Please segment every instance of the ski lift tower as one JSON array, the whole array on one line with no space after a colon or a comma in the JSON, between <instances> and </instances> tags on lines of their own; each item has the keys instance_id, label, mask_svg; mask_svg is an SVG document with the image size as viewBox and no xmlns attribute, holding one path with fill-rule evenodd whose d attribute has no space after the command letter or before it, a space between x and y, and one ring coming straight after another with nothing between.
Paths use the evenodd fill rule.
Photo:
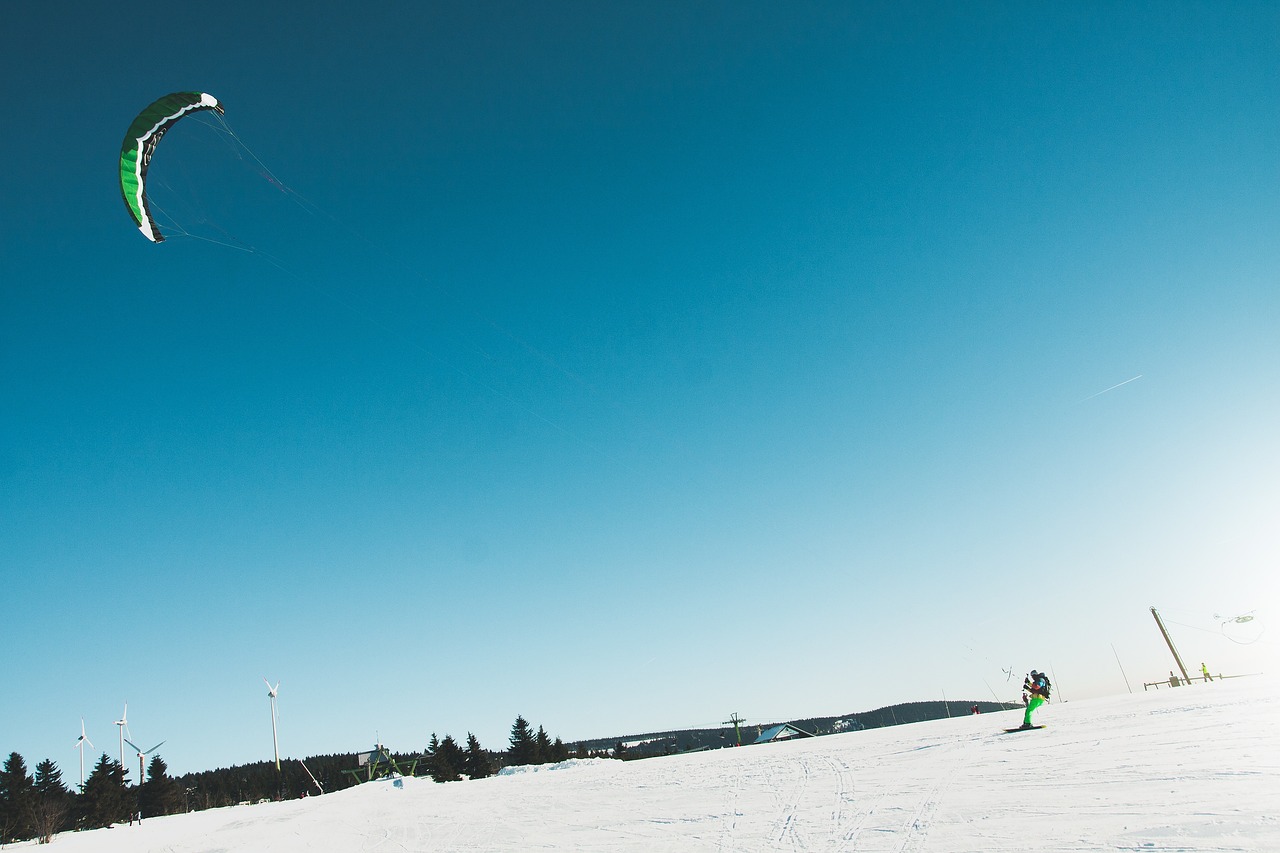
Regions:
<instances>
[{"instance_id":1,"label":"ski lift tower","mask_svg":"<svg viewBox=\"0 0 1280 853\"><path fill-rule=\"evenodd\" d=\"M738 746L742 746L740 726L745 720L739 716L737 712L734 712L729 720L724 723L726 725L732 724L734 727Z\"/></svg>"}]
</instances>

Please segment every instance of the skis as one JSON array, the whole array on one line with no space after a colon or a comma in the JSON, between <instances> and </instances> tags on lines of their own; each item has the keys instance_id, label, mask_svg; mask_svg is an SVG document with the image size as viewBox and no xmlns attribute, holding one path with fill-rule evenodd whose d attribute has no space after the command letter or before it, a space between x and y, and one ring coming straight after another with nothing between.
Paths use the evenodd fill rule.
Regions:
<instances>
[{"instance_id":1,"label":"skis","mask_svg":"<svg viewBox=\"0 0 1280 853\"><path fill-rule=\"evenodd\" d=\"M1005 729L1004 733L1010 733L1034 730L1046 728L1046 725L1034 725L1032 726L1022 726L1015 728Z\"/></svg>"}]
</instances>

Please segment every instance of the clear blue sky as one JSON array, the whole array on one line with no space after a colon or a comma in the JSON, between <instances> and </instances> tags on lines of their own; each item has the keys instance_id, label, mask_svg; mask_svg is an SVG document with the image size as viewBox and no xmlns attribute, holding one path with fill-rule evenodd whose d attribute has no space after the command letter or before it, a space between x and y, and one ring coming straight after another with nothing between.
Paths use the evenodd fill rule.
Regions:
<instances>
[{"instance_id":1,"label":"clear blue sky","mask_svg":"<svg viewBox=\"0 0 1280 853\"><path fill-rule=\"evenodd\" d=\"M5 656L0 751L56 760L73 781L78 721L114 757L114 721L127 699L132 730L180 772L270 757L265 676L281 682L281 750L288 755L425 745L432 731L502 747L517 713L568 740L746 718L751 722L862 710L897 701L1015 695L1000 669L1053 668L1066 699L1121 691L1160 676L1172 665L1146 608L1161 606L1186 657L1229 672L1275 668L1280 496L1280 8L1273 3L996 4L463 2L287 4L231 1L143 9L85 3L25 4L7 11L0 43L5 163L0 231L0 648ZM182 89L214 93L250 156L194 117L163 141L152 165L153 197L189 235L152 246L133 228L118 194L113 161L131 117L157 96ZM1252 611L1251 633L1223 636L1223 619Z\"/></svg>"}]
</instances>

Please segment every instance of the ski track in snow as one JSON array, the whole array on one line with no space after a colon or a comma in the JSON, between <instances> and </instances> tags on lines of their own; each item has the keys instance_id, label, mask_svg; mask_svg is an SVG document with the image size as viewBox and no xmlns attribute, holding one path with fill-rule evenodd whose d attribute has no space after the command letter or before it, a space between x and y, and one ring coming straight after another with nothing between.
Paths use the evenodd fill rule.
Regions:
<instances>
[{"instance_id":1,"label":"ski track in snow","mask_svg":"<svg viewBox=\"0 0 1280 853\"><path fill-rule=\"evenodd\" d=\"M817 738L628 762L574 761L483 780L438 785L426 780L381 781L321 797L152 819L139 826L59 835L48 850L75 853L177 853L357 851L367 853L571 850L613 851L861 851L865 853L981 853L1112 851L1143 853L1254 853L1280 851L1280 736L1272 722L1280 692L1270 678L1257 678L1049 706L1038 713L1049 728L1010 736L1001 731L1021 711L965 717ZM36 850L34 842L5 848Z\"/></svg>"}]
</instances>

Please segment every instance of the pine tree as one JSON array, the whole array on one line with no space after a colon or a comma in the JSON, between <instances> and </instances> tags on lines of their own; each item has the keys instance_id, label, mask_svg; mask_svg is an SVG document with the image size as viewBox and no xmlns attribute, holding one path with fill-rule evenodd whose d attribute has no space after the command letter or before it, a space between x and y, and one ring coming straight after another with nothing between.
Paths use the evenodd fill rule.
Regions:
<instances>
[{"instance_id":1,"label":"pine tree","mask_svg":"<svg viewBox=\"0 0 1280 853\"><path fill-rule=\"evenodd\" d=\"M52 760L46 759L37 765L35 775L33 793L30 811L32 828L36 837L40 843L49 843L55 834L71 827L71 815L72 796L61 778L61 772Z\"/></svg>"},{"instance_id":2,"label":"pine tree","mask_svg":"<svg viewBox=\"0 0 1280 853\"><path fill-rule=\"evenodd\" d=\"M538 730L535 737L535 747L536 763L542 764L552 761L552 746L548 735L543 727L539 726Z\"/></svg>"},{"instance_id":3,"label":"pine tree","mask_svg":"<svg viewBox=\"0 0 1280 853\"><path fill-rule=\"evenodd\" d=\"M184 792L179 784L173 779L167 776L167 765L158 754L153 756L147 768L147 781L140 787L138 795L138 811L145 817L180 813L183 809Z\"/></svg>"},{"instance_id":4,"label":"pine tree","mask_svg":"<svg viewBox=\"0 0 1280 853\"><path fill-rule=\"evenodd\" d=\"M446 755L450 766L455 772L455 778L460 780L465 763L465 752L462 748L452 736L448 735L441 741L441 752Z\"/></svg>"},{"instance_id":5,"label":"pine tree","mask_svg":"<svg viewBox=\"0 0 1280 853\"><path fill-rule=\"evenodd\" d=\"M127 819L133 810L133 800L126 786L123 767L103 753L84 785L82 798L83 804L83 819L87 828L105 827Z\"/></svg>"},{"instance_id":6,"label":"pine tree","mask_svg":"<svg viewBox=\"0 0 1280 853\"><path fill-rule=\"evenodd\" d=\"M438 742L431 755L428 771L432 778L438 782L458 781L466 756L451 735L447 735Z\"/></svg>"},{"instance_id":7,"label":"pine tree","mask_svg":"<svg viewBox=\"0 0 1280 853\"><path fill-rule=\"evenodd\" d=\"M525 765L537 763L536 742L528 722L521 716L517 716L510 738L510 763L514 765Z\"/></svg>"},{"instance_id":8,"label":"pine tree","mask_svg":"<svg viewBox=\"0 0 1280 853\"><path fill-rule=\"evenodd\" d=\"M16 752L12 752L6 760L0 773L0 843L5 843L32 838L34 834L30 813L34 791L34 784L22 756Z\"/></svg>"},{"instance_id":9,"label":"pine tree","mask_svg":"<svg viewBox=\"0 0 1280 853\"><path fill-rule=\"evenodd\" d=\"M567 760L570 756L569 749L558 736L551 745L549 756L550 760L554 762L561 762Z\"/></svg>"},{"instance_id":10,"label":"pine tree","mask_svg":"<svg viewBox=\"0 0 1280 853\"><path fill-rule=\"evenodd\" d=\"M469 732L467 738L467 746L465 752L464 771L470 779L478 779L487 777L492 775L492 765L488 756L482 748L476 736Z\"/></svg>"},{"instance_id":11,"label":"pine tree","mask_svg":"<svg viewBox=\"0 0 1280 853\"><path fill-rule=\"evenodd\" d=\"M64 796L69 794L69 790L63 781L61 771L52 760L46 759L37 765L34 780L34 788L37 794L51 796Z\"/></svg>"}]
</instances>

